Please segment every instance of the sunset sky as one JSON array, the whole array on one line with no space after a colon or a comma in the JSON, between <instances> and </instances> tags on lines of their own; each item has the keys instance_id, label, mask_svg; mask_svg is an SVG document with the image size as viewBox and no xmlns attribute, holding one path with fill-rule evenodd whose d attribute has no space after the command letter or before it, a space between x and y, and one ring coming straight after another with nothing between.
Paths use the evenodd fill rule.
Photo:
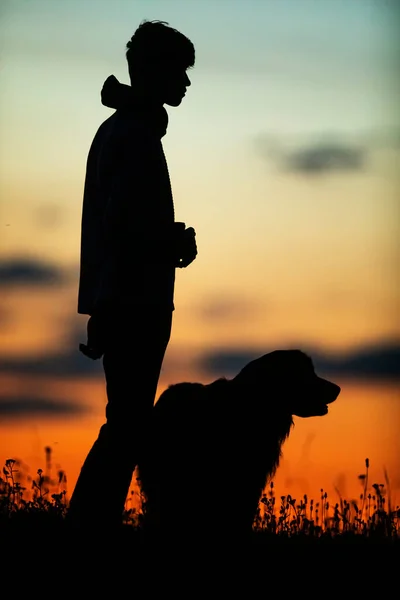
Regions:
<instances>
[{"instance_id":1,"label":"sunset sky","mask_svg":"<svg viewBox=\"0 0 400 600\"><path fill-rule=\"evenodd\" d=\"M350 353L366 352L367 358L383 347L398 351L400 336L399 206L400 156L399 3L391 0L3 0L0 9L1 86L0 101L0 338L0 460L13 453L33 457L31 432L40 430L41 445L60 444L64 465L74 474L96 434L105 406L100 364L79 356L77 344L85 339L86 318L76 314L82 198L87 153L96 129L113 112L100 104L100 89L110 73L129 84L124 47L143 18L164 20L187 35L196 47L196 66L188 73L192 83L180 108L168 108L170 126L163 142L172 181L176 218L197 229L198 260L177 275L173 331L160 386L189 377L204 381L228 374L248 356L294 345L317 353L321 366L352 383L343 391L360 419L362 398L390 398L392 409L375 417L357 439L364 445L380 418L387 428L385 456L400 483L400 465L390 441L396 439L400 414L399 385L393 381L393 369L371 359L376 377L370 386L365 372L346 361ZM339 427L349 445L354 434L344 407L323 422L334 440ZM333 464L333 448L324 445L316 473L325 473ZM83 421L77 407L89 402L95 416ZM75 426L75 450L67 443ZM362 470L364 446L356 460Z\"/></svg>"}]
</instances>

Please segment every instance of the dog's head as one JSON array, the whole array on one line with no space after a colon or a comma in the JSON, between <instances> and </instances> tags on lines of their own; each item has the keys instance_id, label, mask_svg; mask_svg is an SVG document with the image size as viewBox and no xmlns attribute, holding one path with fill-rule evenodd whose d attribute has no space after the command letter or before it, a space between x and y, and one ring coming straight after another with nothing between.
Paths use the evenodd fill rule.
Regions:
<instances>
[{"instance_id":1,"label":"dog's head","mask_svg":"<svg viewBox=\"0 0 400 600\"><path fill-rule=\"evenodd\" d=\"M336 400L341 390L338 385L316 375L311 358L299 350L276 350L248 363L233 380L247 389L253 389L259 396L266 395L272 395L278 402L282 402L282 409L296 416L303 417L322 416L328 413L328 405Z\"/></svg>"}]
</instances>

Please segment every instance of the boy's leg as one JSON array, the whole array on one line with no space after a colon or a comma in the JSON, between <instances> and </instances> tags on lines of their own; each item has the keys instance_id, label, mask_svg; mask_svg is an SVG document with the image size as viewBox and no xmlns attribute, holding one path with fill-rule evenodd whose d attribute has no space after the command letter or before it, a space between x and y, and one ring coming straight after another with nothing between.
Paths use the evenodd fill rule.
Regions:
<instances>
[{"instance_id":1,"label":"boy's leg","mask_svg":"<svg viewBox=\"0 0 400 600\"><path fill-rule=\"evenodd\" d=\"M85 525L98 522L112 526L121 524L122 513L145 430L153 406L164 355L170 338L172 315L172 311L152 309L143 311L138 310L135 314L109 316L101 325L106 331L103 361L107 390L106 423L101 427L99 435L88 455L83 466L70 502L70 516Z\"/></svg>"}]
</instances>

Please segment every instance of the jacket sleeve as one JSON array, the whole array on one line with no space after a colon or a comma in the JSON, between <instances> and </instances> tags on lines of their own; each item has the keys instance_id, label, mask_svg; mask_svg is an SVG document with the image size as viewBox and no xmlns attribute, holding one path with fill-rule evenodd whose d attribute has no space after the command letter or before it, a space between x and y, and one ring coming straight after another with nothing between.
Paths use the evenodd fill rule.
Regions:
<instances>
[{"instance_id":1,"label":"jacket sleeve","mask_svg":"<svg viewBox=\"0 0 400 600\"><path fill-rule=\"evenodd\" d=\"M173 223L162 222L159 217L159 203L163 201L162 180L160 176L160 164L157 154L157 142L144 132L139 131L132 135L116 136L107 144L100 167L103 173L108 173L108 191L103 218L104 229L108 245L121 262L146 264L159 263L174 263L175 250L174 246Z\"/></svg>"}]
</instances>

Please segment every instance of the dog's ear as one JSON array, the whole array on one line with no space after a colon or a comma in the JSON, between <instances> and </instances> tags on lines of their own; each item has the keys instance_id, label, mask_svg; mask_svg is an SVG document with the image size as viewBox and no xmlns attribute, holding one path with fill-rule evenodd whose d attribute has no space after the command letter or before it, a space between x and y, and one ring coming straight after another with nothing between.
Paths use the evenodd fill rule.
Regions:
<instances>
[{"instance_id":1,"label":"dog's ear","mask_svg":"<svg viewBox=\"0 0 400 600\"><path fill-rule=\"evenodd\" d=\"M236 381L254 386L268 384L282 369L282 357L285 351L279 350L275 350L251 361L241 369L235 378Z\"/></svg>"},{"instance_id":2,"label":"dog's ear","mask_svg":"<svg viewBox=\"0 0 400 600\"><path fill-rule=\"evenodd\" d=\"M287 349L283 350L275 350L249 362L236 376L235 380L243 385L247 385L261 388L263 387L280 386L282 390L299 384L297 383L307 377L312 378L314 375L314 368L312 360L309 356L299 349Z\"/></svg>"}]
</instances>

